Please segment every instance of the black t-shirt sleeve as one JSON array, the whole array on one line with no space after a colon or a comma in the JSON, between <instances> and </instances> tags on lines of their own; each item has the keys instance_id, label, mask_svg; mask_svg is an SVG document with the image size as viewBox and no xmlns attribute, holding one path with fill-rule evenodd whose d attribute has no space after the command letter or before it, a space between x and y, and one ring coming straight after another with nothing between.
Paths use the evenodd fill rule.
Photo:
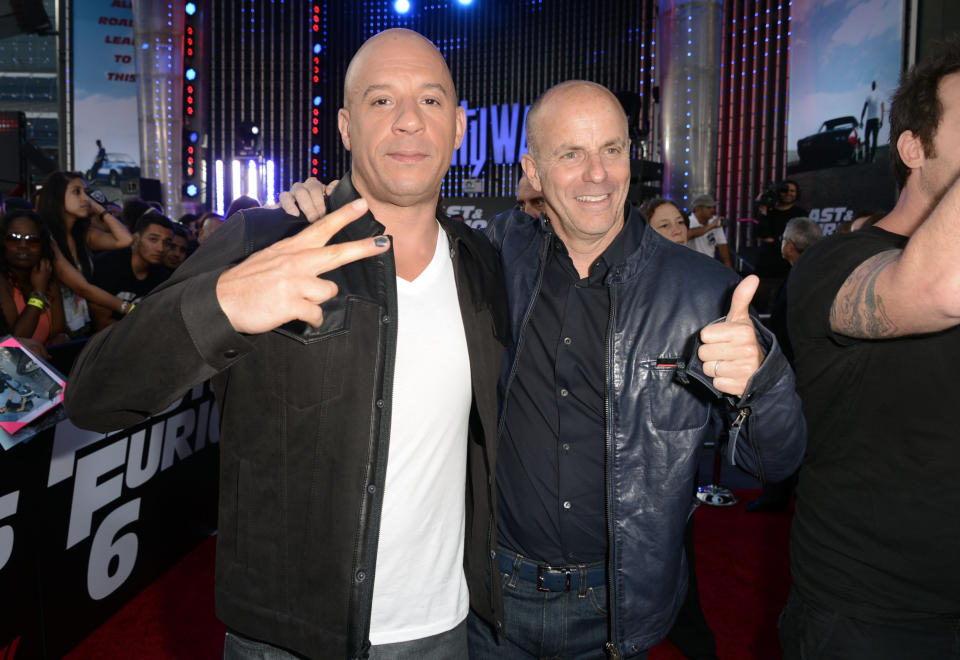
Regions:
<instances>
[{"instance_id":1,"label":"black t-shirt sleeve","mask_svg":"<svg viewBox=\"0 0 960 660\"><path fill-rule=\"evenodd\" d=\"M794 266L788 282L788 323L790 336L795 341L799 338L813 339L826 338L840 345L848 345L859 340L833 332L830 327L829 316L836 294L853 271L866 260L880 252L903 248L906 242L904 237L872 227L855 233L835 235L824 239L807 250Z\"/></svg>"}]
</instances>

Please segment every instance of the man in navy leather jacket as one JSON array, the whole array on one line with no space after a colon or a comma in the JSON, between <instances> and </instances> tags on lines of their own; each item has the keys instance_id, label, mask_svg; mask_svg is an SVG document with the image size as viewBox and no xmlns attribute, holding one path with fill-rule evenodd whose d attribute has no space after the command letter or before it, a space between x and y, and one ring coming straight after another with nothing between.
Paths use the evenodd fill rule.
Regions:
<instances>
[{"instance_id":1,"label":"man in navy leather jacket","mask_svg":"<svg viewBox=\"0 0 960 660\"><path fill-rule=\"evenodd\" d=\"M548 210L536 220L518 210L495 218L486 231L500 252L507 290L512 333L501 371L497 471L498 553L506 616L490 627L488 612L470 618L471 658L641 656L667 633L685 596L687 573L682 541L685 523L695 507L694 488L701 447L724 427L729 430L726 454L733 463L763 479L782 479L798 466L805 449L805 426L792 372L771 333L749 316L748 306L758 282L751 277L739 284L734 273L719 263L661 238L626 201L629 178L629 144L626 118L615 97L601 85L574 80L549 89L530 110L527 127L531 153L523 156L523 167L533 186L545 196Z\"/></svg>"}]
</instances>

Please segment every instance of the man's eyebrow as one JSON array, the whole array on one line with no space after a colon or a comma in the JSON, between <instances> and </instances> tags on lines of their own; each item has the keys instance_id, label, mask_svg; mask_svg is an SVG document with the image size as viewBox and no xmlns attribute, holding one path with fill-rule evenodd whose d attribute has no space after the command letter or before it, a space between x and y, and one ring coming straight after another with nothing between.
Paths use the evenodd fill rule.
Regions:
<instances>
[{"instance_id":1,"label":"man's eyebrow","mask_svg":"<svg viewBox=\"0 0 960 660\"><path fill-rule=\"evenodd\" d=\"M393 89L394 85L387 83L380 84L373 84L366 87L360 100L366 99L371 94L380 91L387 91ZM432 89L440 91L445 96L450 96L446 86L438 82L427 82L420 87L423 89Z\"/></svg>"}]
</instances>

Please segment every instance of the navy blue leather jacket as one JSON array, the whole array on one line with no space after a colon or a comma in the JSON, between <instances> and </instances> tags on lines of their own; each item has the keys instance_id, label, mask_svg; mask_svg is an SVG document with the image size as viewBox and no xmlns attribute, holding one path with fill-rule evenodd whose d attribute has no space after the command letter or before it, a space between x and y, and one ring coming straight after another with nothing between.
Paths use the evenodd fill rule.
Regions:
<instances>
[{"instance_id":1,"label":"navy blue leather jacket","mask_svg":"<svg viewBox=\"0 0 960 660\"><path fill-rule=\"evenodd\" d=\"M724 317L738 279L733 271L695 251L668 241L646 226L639 244L625 262L612 268L606 282L611 302L606 335L606 468L610 639L622 655L634 655L658 643L667 633L686 594L687 570L682 541L685 524L695 507L694 486L703 441L716 439L724 426L728 431L726 457L741 468L765 480L782 480L800 465L806 446L806 428L792 372L775 339L756 319L754 325L767 355L739 401L715 391L697 355L701 328ZM505 401L514 378L528 320L539 289L552 232L548 223L516 211L493 218L486 233L499 249L504 271L512 331L499 382L499 428L502 433ZM646 223L641 214L631 208L628 221Z\"/></svg>"}]
</instances>

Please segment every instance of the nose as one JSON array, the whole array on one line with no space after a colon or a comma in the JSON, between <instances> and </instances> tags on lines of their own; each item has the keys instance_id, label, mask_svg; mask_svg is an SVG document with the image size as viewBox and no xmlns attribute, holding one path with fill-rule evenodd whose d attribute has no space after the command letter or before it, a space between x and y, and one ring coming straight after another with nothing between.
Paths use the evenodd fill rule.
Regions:
<instances>
[{"instance_id":1,"label":"nose","mask_svg":"<svg viewBox=\"0 0 960 660\"><path fill-rule=\"evenodd\" d=\"M586 158L584 173L584 180L598 183L604 181L607 177L607 173L604 165L603 160L599 154L589 154Z\"/></svg>"},{"instance_id":2,"label":"nose","mask_svg":"<svg viewBox=\"0 0 960 660\"><path fill-rule=\"evenodd\" d=\"M423 129L424 125L423 120L418 103L413 100L398 101L397 108L397 112L393 126L395 131L405 133L414 133Z\"/></svg>"}]
</instances>

